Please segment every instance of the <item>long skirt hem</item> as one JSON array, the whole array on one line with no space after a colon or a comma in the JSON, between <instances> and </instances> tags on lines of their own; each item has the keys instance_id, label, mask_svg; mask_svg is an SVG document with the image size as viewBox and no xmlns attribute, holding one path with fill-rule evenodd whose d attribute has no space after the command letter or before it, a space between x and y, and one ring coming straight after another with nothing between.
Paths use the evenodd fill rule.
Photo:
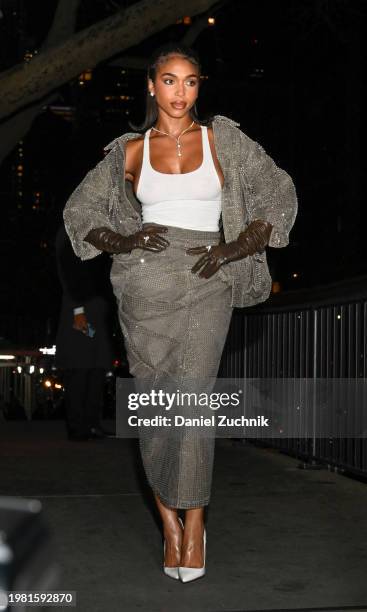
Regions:
<instances>
[{"instance_id":1,"label":"long skirt hem","mask_svg":"<svg viewBox=\"0 0 367 612\"><path fill-rule=\"evenodd\" d=\"M183 499L179 500L179 502L175 502L168 498L158 489L147 479L150 486L152 490L159 498L166 507L173 509L191 509L200 508L209 505L210 502L210 498L206 498L201 501L199 500L185 502Z\"/></svg>"}]
</instances>

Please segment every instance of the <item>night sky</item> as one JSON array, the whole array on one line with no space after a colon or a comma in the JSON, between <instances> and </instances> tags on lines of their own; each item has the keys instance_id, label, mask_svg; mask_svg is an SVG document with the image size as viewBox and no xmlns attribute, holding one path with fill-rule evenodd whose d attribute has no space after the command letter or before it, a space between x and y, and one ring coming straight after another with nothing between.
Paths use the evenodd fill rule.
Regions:
<instances>
[{"instance_id":1,"label":"night sky","mask_svg":"<svg viewBox=\"0 0 367 612\"><path fill-rule=\"evenodd\" d=\"M366 76L366 38L367 4L361 1L238 0L226 3L217 13L215 25L204 30L194 44L202 59L204 79L198 106L199 112L224 114L239 122L243 131L261 144L274 160L293 177L299 200L299 212L290 236L290 245L284 249L267 249L272 278L280 282L283 290L311 287L367 273L364 215L365 200ZM145 72L111 65L106 61L93 70L91 79L80 86L78 77L58 90L55 102L44 108L23 138L23 175L18 178L19 145L8 155L0 168L3 217L0 251L2 278L0 316L25 315L40 321L48 320L54 330L60 299L60 290L56 272L53 242L66 199L88 171L103 157L102 147L124 131L130 131L126 120L141 121L144 113ZM0 63L2 71L23 60L24 52L40 48L51 23L56 1L0 1ZM83 0L78 15L78 30L114 13L118 4L127 6L133 2ZM123 54L147 57L156 46L167 40L179 40L188 26L176 24ZM104 99L117 93L129 95L130 99L115 103ZM62 112L55 107L67 107ZM19 178L22 186L19 198Z\"/></svg>"}]
</instances>

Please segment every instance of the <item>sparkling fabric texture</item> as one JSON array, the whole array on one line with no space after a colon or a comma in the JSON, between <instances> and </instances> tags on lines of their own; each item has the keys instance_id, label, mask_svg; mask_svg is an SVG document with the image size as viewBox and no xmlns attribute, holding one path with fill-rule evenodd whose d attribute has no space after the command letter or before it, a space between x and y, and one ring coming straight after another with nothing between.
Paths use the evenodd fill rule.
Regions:
<instances>
[{"instance_id":1,"label":"sparkling fabric texture","mask_svg":"<svg viewBox=\"0 0 367 612\"><path fill-rule=\"evenodd\" d=\"M170 226L166 237L172 244L159 254L135 248L131 253L114 255L111 271L111 280L118 305L120 323L124 335L131 372L138 379L152 380L155 384L166 377L176 381L182 388L192 379L208 380L216 375L229 326L233 307L247 307L266 300L271 292L271 281L265 251L224 265L209 279L201 278L190 270L198 257L185 254L186 248L219 243L220 232L204 232ZM215 149L224 177L224 184L221 193L221 226L225 242L233 241L255 218L269 221L273 226L269 244L273 247L286 247L297 212L297 200L294 185L289 175L277 166L258 143L238 129L239 123L217 114L212 121ZM123 179L125 172L125 144L128 140L142 137L139 133L129 132L117 138L105 148L106 156L92 169L69 197L64 210L64 223L75 253L83 260L92 258L102 252L83 240L91 229L107 227L126 236L142 228L141 204L134 194L131 183ZM139 441L144 466L149 484L167 506L178 508L193 508L209 504L215 441L214 436L205 438L190 428L182 427L182 435L155 435L148 429L139 429Z\"/></svg>"},{"instance_id":2,"label":"sparkling fabric texture","mask_svg":"<svg viewBox=\"0 0 367 612\"><path fill-rule=\"evenodd\" d=\"M297 215L297 200L295 188L292 180L285 170L279 168L262 147L239 129L240 124L224 116L215 115L212 124L216 153L224 175L224 183L221 194L221 222L226 243L235 240L253 219L262 219L271 223L273 227L269 243L270 247L285 247L289 241L289 234ZM141 203L135 198L130 181L123 181L124 172L125 142L142 136L135 132L128 132L117 138L104 148L107 154L86 176L70 196L64 210L64 222L75 252L82 259L89 259L99 254L99 250L84 240L90 229L106 226L126 236L142 228ZM271 281L265 251L238 261L226 264L226 273L230 274L232 281L231 306L236 307L250 306L268 299L271 289Z\"/></svg>"},{"instance_id":3,"label":"sparkling fabric texture","mask_svg":"<svg viewBox=\"0 0 367 612\"><path fill-rule=\"evenodd\" d=\"M118 303L120 324L124 335L131 375L158 384L174 380L181 392L193 392L193 379L200 381L200 389L210 393L211 380L216 377L232 314L231 301L231 279L224 269L207 280L190 271L197 257L186 253L186 248L208 244L217 244L220 238L220 232L206 232L170 227L165 237L171 243L164 251L157 253L136 249L127 257L115 258L111 272L111 280ZM185 427L154 434L150 428L140 427L139 440L142 459L149 484L167 506L177 508L192 508L209 504L215 443L214 432L212 436L203 437L197 429Z\"/></svg>"}]
</instances>

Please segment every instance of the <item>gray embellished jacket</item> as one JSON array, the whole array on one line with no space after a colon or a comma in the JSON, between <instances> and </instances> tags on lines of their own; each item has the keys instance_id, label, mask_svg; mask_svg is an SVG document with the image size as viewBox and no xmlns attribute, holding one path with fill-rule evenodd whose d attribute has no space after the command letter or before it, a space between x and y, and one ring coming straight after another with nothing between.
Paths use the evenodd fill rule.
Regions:
<instances>
[{"instance_id":1,"label":"gray embellished jacket","mask_svg":"<svg viewBox=\"0 0 367 612\"><path fill-rule=\"evenodd\" d=\"M228 242L235 240L251 221L258 219L266 220L273 225L269 243L270 247L285 247L289 242L289 233L294 223L297 212L297 199L293 181L285 171L279 168L261 146L238 128L240 124L224 116L215 115L212 124L216 153L224 175L224 183L222 191L222 213L221 218L224 240ZM90 230L99 227L108 227L127 236L142 228L141 204L134 194L131 181L124 180L125 172L124 146L127 140L139 137L141 133L129 132L117 138L105 147L106 155L94 168L90 170L68 199L63 214L66 229L76 255L83 260L91 259L102 252L84 240ZM270 295L272 281L267 264L266 251L236 261L225 264L232 280L232 307L247 307L266 300ZM128 257L129 253L112 256L118 258Z\"/></svg>"}]
</instances>

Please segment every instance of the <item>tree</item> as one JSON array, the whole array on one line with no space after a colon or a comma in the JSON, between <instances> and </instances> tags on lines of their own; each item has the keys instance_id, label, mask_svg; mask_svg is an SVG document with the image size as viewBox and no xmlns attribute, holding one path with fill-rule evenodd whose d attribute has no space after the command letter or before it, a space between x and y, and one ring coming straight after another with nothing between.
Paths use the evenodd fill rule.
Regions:
<instances>
[{"instance_id":1,"label":"tree","mask_svg":"<svg viewBox=\"0 0 367 612\"><path fill-rule=\"evenodd\" d=\"M211 9L216 11L225 1L201 0L141 0L126 8L117 10L115 14L75 33L76 16L80 0L59 0L52 25L48 35L38 54L29 62L18 64L0 74L0 89L2 93L0 100L0 119L4 120L0 127L0 163L27 131L43 106L57 97L57 89L74 78L87 69L93 69L101 62L110 59L136 45L148 37L161 31L174 23L185 14L193 16L199 15ZM204 26L206 18L195 20L186 42L190 42Z\"/></svg>"}]
</instances>

